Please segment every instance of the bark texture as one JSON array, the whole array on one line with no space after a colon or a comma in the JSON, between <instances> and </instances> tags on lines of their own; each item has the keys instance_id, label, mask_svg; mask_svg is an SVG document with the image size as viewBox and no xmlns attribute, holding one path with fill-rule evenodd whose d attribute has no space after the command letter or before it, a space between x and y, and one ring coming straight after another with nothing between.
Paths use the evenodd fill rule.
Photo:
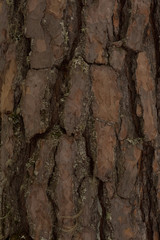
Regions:
<instances>
[{"instance_id":1,"label":"bark texture","mask_svg":"<svg viewBox=\"0 0 160 240\"><path fill-rule=\"evenodd\" d=\"M23 0L0 0L0 110L1 114L0 177L0 239L5 240L27 239L44 240L56 239L65 240L160 240L160 93L160 2L156 0Z\"/></svg>"}]
</instances>

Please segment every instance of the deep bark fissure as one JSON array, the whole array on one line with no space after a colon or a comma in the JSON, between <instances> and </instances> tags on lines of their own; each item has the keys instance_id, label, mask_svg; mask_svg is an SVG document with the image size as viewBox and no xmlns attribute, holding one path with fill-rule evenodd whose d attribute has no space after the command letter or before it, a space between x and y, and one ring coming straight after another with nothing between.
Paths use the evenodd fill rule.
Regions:
<instances>
[{"instance_id":1,"label":"deep bark fissure","mask_svg":"<svg viewBox=\"0 0 160 240\"><path fill-rule=\"evenodd\" d=\"M155 47L156 63L157 71L156 80L155 78L156 82L160 76L159 63L160 65L160 56L159 51L160 53L159 40L159 28L158 28L160 24L159 19L157 16L158 9L160 8L159 5L156 0L153 0L151 4L151 8L150 21L152 26L152 30L154 39ZM156 83L158 83L157 81Z\"/></svg>"},{"instance_id":2,"label":"deep bark fissure","mask_svg":"<svg viewBox=\"0 0 160 240\"><path fill-rule=\"evenodd\" d=\"M119 20L119 33L118 40L122 39L121 38L122 33L122 29L124 26L124 14L123 9L126 2L126 0L120 0L120 9L119 13L120 11Z\"/></svg>"},{"instance_id":3,"label":"deep bark fissure","mask_svg":"<svg viewBox=\"0 0 160 240\"><path fill-rule=\"evenodd\" d=\"M133 124L135 129L134 133L135 131L136 136L133 137L137 138L135 137L143 138L142 125L142 119L141 119L137 116L136 111L137 100L141 101L140 100L136 90L136 79L135 72L137 65L136 61L137 59L137 53L128 50L126 58L126 62L128 67L127 71L128 83L128 88L130 95L130 110L132 118Z\"/></svg>"},{"instance_id":4,"label":"deep bark fissure","mask_svg":"<svg viewBox=\"0 0 160 240\"><path fill-rule=\"evenodd\" d=\"M101 205L102 211L102 215L100 219L99 234L100 232L100 240L105 240L104 225L105 227L106 221L106 210L104 206L103 199L103 182L98 179L99 183L98 190L98 195L99 201Z\"/></svg>"},{"instance_id":5,"label":"deep bark fissure","mask_svg":"<svg viewBox=\"0 0 160 240\"><path fill-rule=\"evenodd\" d=\"M14 187L18 183L19 183L19 187L18 185L17 188L14 194L18 193L17 194L17 204L20 211L21 222L22 226L22 231L21 229L20 233L24 233L29 236L29 228L27 216L27 210L25 205L25 201L24 194L26 194L22 191L24 190L20 190L21 186L23 185L24 177L26 174L25 164L27 164L27 161L29 156L28 152L29 152L27 144L25 148L25 156L21 156L24 157L25 161L23 161L23 165L21 162L21 167L20 165L21 170L20 174L16 177L15 178L12 183ZM20 160L22 159L21 157Z\"/></svg>"},{"instance_id":6,"label":"deep bark fissure","mask_svg":"<svg viewBox=\"0 0 160 240\"><path fill-rule=\"evenodd\" d=\"M91 143L90 141L91 133L91 129L89 129L88 125L92 126L90 125L92 125L91 122L93 119L93 115L91 107L91 103L90 106L89 110L90 114L90 121L89 118L87 122L89 123L86 126L86 128L84 134L85 141L86 145L86 152L88 159L89 157L90 162L89 167L90 165L90 173L91 177L94 177L95 167L95 163L92 155L91 146L90 147Z\"/></svg>"},{"instance_id":7,"label":"deep bark fissure","mask_svg":"<svg viewBox=\"0 0 160 240\"><path fill-rule=\"evenodd\" d=\"M117 195L118 195L117 191L118 189L118 185L120 180L121 174L119 166L123 163L119 160L121 160L121 143L116 132L115 131L116 138L116 142L115 157L115 187Z\"/></svg>"},{"instance_id":8,"label":"deep bark fissure","mask_svg":"<svg viewBox=\"0 0 160 240\"><path fill-rule=\"evenodd\" d=\"M22 118L19 119L21 119L20 121L21 131L23 134L23 136L21 136L22 146L19 146L19 149L18 154L15 150L15 156L16 162L15 169L17 168L21 170L20 171L19 173L15 170L15 174L13 175L13 179L10 180L12 188L13 186L13 192L9 193L9 194L17 196L17 206L18 206L21 219L22 223L22 229L21 231L28 235L29 233L29 229L27 217L27 211L25 205L25 201L23 193L23 189L22 192L20 189L23 184L24 177L26 173L26 169L25 169L27 162L29 156L30 148L29 144L25 143L24 132L24 126ZM19 139L18 141L20 141ZM23 158L23 162L22 160ZM13 129L14 131L14 128Z\"/></svg>"},{"instance_id":9,"label":"deep bark fissure","mask_svg":"<svg viewBox=\"0 0 160 240\"><path fill-rule=\"evenodd\" d=\"M152 177L153 179L152 172L152 166L154 154L154 150L150 143L144 143L143 146L142 160L141 163L140 179L143 189L141 203L141 209L143 221L145 222L147 230L147 234L148 240L153 240L153 216L151 216L152 210L152 205L151 200L152 202L152 197L157 197L150 194L153 194L153 184Z\"/></svg>"},{"instance_id":10,"label":"deep bark fissure","mask_svg":"<svg viewBox=\"0 0 160 240\"><path fill-rule=\"evenodd\" d=\"M57 69L61 72L65 72L69 73L70 69L70 63L71 63L73 58L75 57L75 53L76 49L78 46L80 42L81 36L82 20L82 13L83 5L82 0L79 0L75 3L77 3L77 17L78 21L77 28L77 32L74 40L71 47L70 48L67 54L64 58L64 59L60 65L61 66L56 66ZM67 12L65 12L64 15L64 21L66 17L67 19ZM65 26L66 28L67 30L67 26Z\"/></svg>"},{"instance_id":11,"label":"deep bark fissure","mask_svg":"<svg viewBox=\"0 0 160 240\"><path fill-rule=\"evenodd\" d=\"M127 29L129 24L131 13L129 10L131 9L131 4L130 0L121 0L120 3L121 4L120 11L120 15L119 30L119 40L124 39L126 35Z\"/></svg>"},{"instance_id":12,"label":"deep bark fissure","mask_svg":"<svg viewBox=\"0 0 160 240\"><path fill-rule=\"evenodd\" d=\"M69 58L70 62L73 58L75 54L75 51L79 44L80 43L81 35L82 31L81 33L82 25L82 16L83 4L82 0L78 0L77 3L77 17L78 21L77 28L77 33L75 38L71 47L70 56L69 54Z\"/></svg>"},{"instance_id":13,"label":"deep bark fissure","mask_svg":"<svg viewBox=\"0 0 160 240\"><path fill-rule=\"evenodd\" d=\"M54 216L53 223L53 228L52 233L54 238L57 239L58 239L57 229L58 225L57 212L57 207L55 202L53 196L51 196L53 189L51 190L50 188L52 187L52 183L54 176L54 175L56 172L57 164L56 166L56 162L55 160L52 172L48 180L47 189L48 190L47 195L48 198L51 203L53 211L53 218ZM57 152L59 143L58 145L57 143L57 145L54 152L54 159L55 159Z\"/></svg>"},{"instance_id":14,"label":"deep bark fissure","mask_svg":"<svg viewBox=\"0 0 160 240\"><path fill-rule=\"evenodd\" d=\"M105 190L105 185L106 183L98 179L98 200L101 206L101 212L100 221L99 230L100 236L100 240L112 239L114 235L113 234L113 229L111 221L110 208L110 201L108 197L108 193L106 189Z\"/></svg>"},{"instance_id":15,"label":"deep bark fissure","mask_svg":"<svg viewBox=\"0 0 160 240\"><path fill-rule=\"evenodd\" d=\"M159 3L155 0L153 0L151 4L151 9L150 20L152 27L153 36L154 40L155 51L156 61L156 75L155 79L156 85L155 84L156 92L156 100L157 100L156 104L158 120L158 130L160 134L160 122L159 118L160 114L160 66L160 43L159 36L160 32L159 29L160 25L159 14L160 7Z\"/></svg>"}]
</instances>

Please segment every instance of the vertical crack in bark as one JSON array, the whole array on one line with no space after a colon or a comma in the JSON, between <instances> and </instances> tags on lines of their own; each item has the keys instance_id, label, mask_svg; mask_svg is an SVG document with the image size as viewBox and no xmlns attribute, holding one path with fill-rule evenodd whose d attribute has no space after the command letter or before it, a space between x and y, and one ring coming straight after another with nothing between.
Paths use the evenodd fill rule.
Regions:
<instances>
[{"instance_id":1,"label":"vertical crack in bark","mask_svg":"<svg viewBox=\"0 0 160 240\"><path fill-rule=\"evenodd\" d=\"M154 149L149 142L143 144L143 149L142 160L140 170L140 182L142 190L141 202L140 206L142 214L142 218L145 224L146 224L147 234L147 239L149 240L153 240L153 228L154 222L156 218L155 214L156 202L156 196L154 187L153 182L153 171L152 166L154 155Z\"/></svg>"},{"instance_id":2,"label":"vertical crack in bark","mask_svg":"<svg viewBox=\"0 0 160 240\"><path fill-rule=\"evenodd\" d=\"M99 180L98 194L99 202L100 205L99 208L101 207L101 212L99 230L100 236L100 240L105 240L104 225L106 229L106 220L105 222L106 216L106 210L104 206L103 199L103 182Z\"/></svg>"},{"instance_id":3,"label":"vertical crack in bark","mask_svg":"<svg viewBox=\"0 0 160 240\"><path fill-rule=\"evenodd\" d=\"M21 188L23 185L24 176L26 175L26 169L25 167L27 162L30 155L30 145L26 143L25 144L24 131L23 121L21 117L20 116L19 122L18 122L20 130L23 134L23 136L21 136L21 139L19 137L17 145L15 147L14 157L16 161L14 168L13 174L14 175L10 174L11 179L10 180L10 189L8 194L11 196L13 195L16 196L17 200L17 205L14 210L17 210L19 211L21 222L21 227L19 228L18 226L17 230L19 233L19 231L28 235L29 235L29 229L27 217L27 211L26 213L24 194L25 194L24 189ZM13 211L12 215L13 219L12 221L14 221L14 211ZM16 126L18 125L16 124L17 125L13 127L15 131L17 130ZM20 144L19 140L20 141L21 141L21 146ZM23 158L23 162L22 160Z\"/></svg>"},{"instance_id":4,"label":"vertical crack in bark","mask_svg":"<svg viewBox=\"0 0 160 240\"><path fill-rule=\"evenodd\" d=\"M69 52L62 62L60 66L56 67L60 70L60 72L66 71L66 69L69 73L69 67L70 63L74 57L76 48L77 48L80 42L81 37L82 21L82 13L83 5L82 0L79 0L76 2L77 6L77 15L76 13L78 21L77 28L77 33L72 45L70 48ZM64 20L67 19L67 12L65 12ZM67 29L67 26L66 27Z\"/></svg>"},{"instance_id":5,"label":"vertical crack in bark","mask_svg":"<svg viewBox=\"0 0 160 240\"><path fill-rule=\"evenodd\" d=\"M160 113L160 66L160 37L159 39L160 31L160 18L159 20L160 5L158 1L157 0L153 0L151 6L150 23L151 21L153 35L154 39L155 48L156 64L156 79L155 77L156 85L156 93L157 101L156 105L157 109L158 123L158 130L160 134L160 117L159 119Z\"/></svg>"},{"instance_id":6,"label":"vertical crack in bark","mask_svg":"<svg viewBox=\"0 0 160 240\"><path fill-rule=\"evenodd\" d=\"M116 192L118 192L117 189L118 191L118 186L120 179L121 172L120 169L121 169L120 166L122 164L120 160L121 160L121 145L120 141L116 132L115 133L116 139L116 143L115 156L116 154L115 159L115 186Z\"/></svg>"},{"instance_id":7,"label":"vertical crack in bark","mask_svg":"<svg viewBox=\"0 0 160 240\"><path fill-rule=\"evenodd\" d=\"M95 143L95 139L93 135L94 135L93 132L95 132L93 125L94 127L94 120L92 111L91 107L91 103L90 106L89 110L90 116L87 122L87 124L84 134L86 145L86 152L87 156L90 160L90 165L89 163L90 169L90 173L91 177L94 177L95 167L95 157L96 159L95 153L95 149L93 149L93 145L97 144Z\"/></svg>"},{"instance_id":8,"label":"vertical crack in bark","mask_svg":"<svg viewBox=\"0 0 160 240\"><path fill-rule=\"evenodd\" d=\"M131 9L131 4L130 0L120 0L120 6L121 4L120 10L120 14L119 29L119 40L123 39L125 37L127 29L129 24L129 20L130 18L131 12L128 11L128 9ZM127 12L126 10L127 8Z\"/></svg>"},{"instance_id":9,"label":"vertical crack in bark","mask_svg":"<svg viewBox=\"0 0 160 240\"><path fill-rule=\"evenodd\" d=\"M137 64L136 61L137 57L137 53L133 52L132 50L128 50L127 53L126 59L127 67L128 87L130 95L130 110L133 123L133 124L135 128L134 134L135 132L136 134L137 135L133 137L137 138L135 137L143 138L142 125L141 121L143 120L139 118L136 113L136 107L137 101L140 101L138 94L137 96L136 85L136 81L135 72Z\"/></svg>"},{"instance_id":10,"label":"vertical crack in bark","mask_svg":"<svg viewBox=\"0 0 160 240\"><path fill-rule=\"evenodd\" d=\"M53 228L52 235L53 233L53 238L56 239L58 238L57 229L58 220L57 217L57 208L56 204L54 200L54 197L52 195L55 190L54 188L53 190L55 176L54 176L56 173L56 167L57 169L56 161L55 161L52 172L48 180L47 189L47 196L49 200L51 203L53 211ZM54 154L54 159L55 159L57 152L58 147L59 143L56 147Z\"/></svg>"},{"instance_id":11,"label":"vertical crack in bark","mask_svg":"<svg viewBox=\"0 0 160 240\"><path fill-rule=\"evenodd\" d=\"M160 120L159 115L160 117L160 66L160 41L159 37L160 33L160 20L159 15L160 9L160 5L159 1L155 0L151 1L150 16L150 22L152 27L152 31L154 42L155 51L156 65L155 87L156 89L156 99L157 119L158 131L160 134ZM151 212L150 216L151 220L150 221L155 232L158 232L158 236L160 236L160 215L158 209L157 188L158 180L158 176L155 176L155 174L153 170L153 165L154 151L157 150L150 147L150 154L148 157L152 158L152 165L150 165L150 169L148 166L148 171L150 171L150 183L149 196L148 196L151 202ZM159 143L157 139L158 146L159 148Z\"/></svg>"},{"instance_id":12,"label":"vertical crack in bark","mask_svg":"<svg viewBox=\"0 0 160 240\"><path fill-rule=\"evenodd\" d=\"M78 31L73 43L71 49L69 59L72 60L75 54L75 51L78 46L80 42L81 37L82 21L82 15L83 5L82 0L78 0L77 3L77 14L78 22L77 31Z\"/></svg>"},{"instance_id":13,"label":"vertical crack in bark","mask_svg":"<svg viewBox=\"0 0 160 240\"><path fill-rule=\"evenodd\" d=\"M99 184L98 187L98 212L100 215L99 232L100 236L100 240L113 239L113 230L111 222L110 207L111 207L110 204L108 197L107 192L105 185L105 183L98 179Z\"/></svg>"}]
</instances>

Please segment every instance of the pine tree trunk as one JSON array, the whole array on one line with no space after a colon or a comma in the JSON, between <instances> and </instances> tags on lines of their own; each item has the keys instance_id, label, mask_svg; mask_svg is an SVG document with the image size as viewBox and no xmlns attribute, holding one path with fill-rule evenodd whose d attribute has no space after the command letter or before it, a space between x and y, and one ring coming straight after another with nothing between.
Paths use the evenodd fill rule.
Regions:
<instances>
[{"instance_id":1,"label":"pine tree trunk","mask_svg":"<svg viewBox=\"0 0 160 240\"><path fill-rule=\"evenodd\" d=\"M159 119L160 113L160 2L155 0L16 0L0 0L0 105L1 117L0 202L0 239L5 240L27 239L44 240L54 239L69 240L160 240L160 123Z\"/></svg>"}]
</instances>

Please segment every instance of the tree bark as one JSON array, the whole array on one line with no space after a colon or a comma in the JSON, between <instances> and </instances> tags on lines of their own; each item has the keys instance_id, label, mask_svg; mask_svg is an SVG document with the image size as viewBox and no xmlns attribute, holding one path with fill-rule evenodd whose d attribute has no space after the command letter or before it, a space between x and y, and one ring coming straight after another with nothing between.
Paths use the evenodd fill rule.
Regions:
<instances>
[{"instance_id":1,"label":"tree bark","mask_svg":"<svg viewBox=\"0 0 160 240\"><path fill-rule=\"evenodd\" d=\"M76 240L160 240L160 123L159 119L160 113L160 4L158 0L38 0L0 0L0 81L1 141L0 150L1 154L0 163L0 239L24 239L47 240L51 239Z\"/></svg>"}]
</instances>

